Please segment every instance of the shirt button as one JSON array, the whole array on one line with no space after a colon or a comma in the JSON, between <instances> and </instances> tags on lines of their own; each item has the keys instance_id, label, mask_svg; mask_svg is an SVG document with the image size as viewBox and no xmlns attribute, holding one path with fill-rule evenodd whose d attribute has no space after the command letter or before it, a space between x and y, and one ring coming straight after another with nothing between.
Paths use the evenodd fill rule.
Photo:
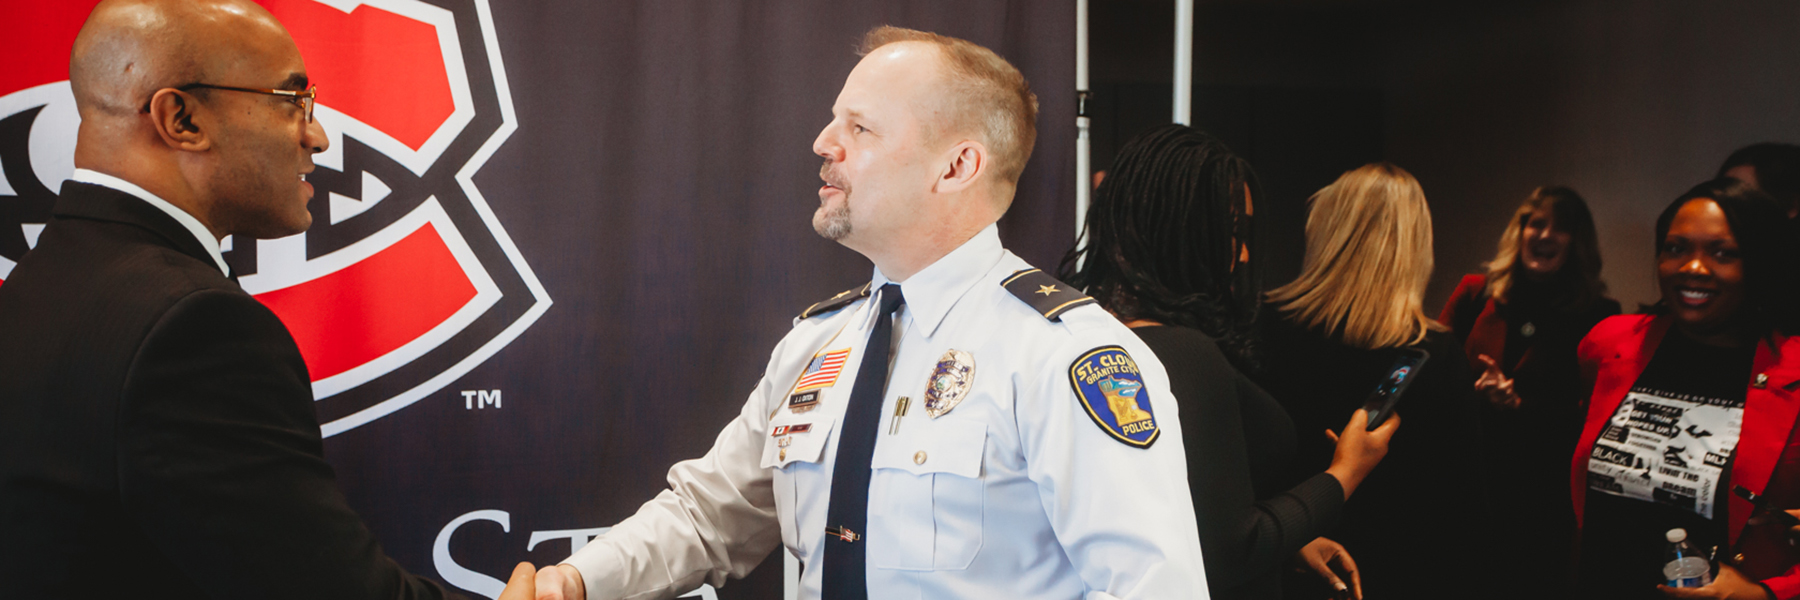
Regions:
<instances>
[{"instance_id":1,"label":"shirt button","mask_svg":"<svg viewBox=\"0 0 1800 600\"><path fill-rule=\"evenodd\" d=\"M916 465L921 465L925 463L927 459L927 453L921 450L917 452L913 455L913 459Z\"/></svg>"}]
</instances>

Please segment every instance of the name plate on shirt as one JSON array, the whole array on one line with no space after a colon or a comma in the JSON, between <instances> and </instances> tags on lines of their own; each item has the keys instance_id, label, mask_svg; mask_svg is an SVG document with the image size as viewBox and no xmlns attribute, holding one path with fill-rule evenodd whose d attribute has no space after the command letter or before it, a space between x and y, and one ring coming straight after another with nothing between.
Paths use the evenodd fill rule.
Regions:
<instances>
[{"instance_id":1,"label":"name plate on shirt","mask_svg":"<svg viewBox=\"0 0 1800 600\"><path fill-rule=\"evenodd\" d=\"M835 422L834 417L807 415L803 416L783 414L772 419L767 429L763 432L764 448L760 464L762 468L783 468L793 462L817 463L821 460L823 449Z\"/></svg>"}]
</instances>

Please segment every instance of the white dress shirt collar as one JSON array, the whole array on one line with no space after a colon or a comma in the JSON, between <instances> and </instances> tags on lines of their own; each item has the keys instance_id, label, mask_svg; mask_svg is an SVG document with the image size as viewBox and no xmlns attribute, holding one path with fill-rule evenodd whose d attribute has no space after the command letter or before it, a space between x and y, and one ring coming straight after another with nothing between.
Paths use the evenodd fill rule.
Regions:
<instances>
[{"instance_id":1,"label":"white dress shirt collar","mask_svg":"<svg viewBox=\"0 0 1800 600\"><path fill-rule=\"evenodd\" d=\"M222 273L229 276L229 269L222 257L219 240L213 236L209 230L190 214L136 185L113 176L87 169L77 168L71 178L74 181L111 188L128 194L138 198L166 213L186 228L204 247Z\"/></svg>"},{"instance_id":2,"label":"white dress shirt collar","mask_svg":"<svg viewBox=\"0 0 1800 600\"><path fill-rule=\"evenodd\" d=\"M1004 257L1004 249L998 236L997 225L990 224L965 243L900 284L907 308L922 333L927 336L931 335L957 301ZM884 284L892 282L877 267L874 272L871 290L879 290Z\"/></svg>"}]
</instances>

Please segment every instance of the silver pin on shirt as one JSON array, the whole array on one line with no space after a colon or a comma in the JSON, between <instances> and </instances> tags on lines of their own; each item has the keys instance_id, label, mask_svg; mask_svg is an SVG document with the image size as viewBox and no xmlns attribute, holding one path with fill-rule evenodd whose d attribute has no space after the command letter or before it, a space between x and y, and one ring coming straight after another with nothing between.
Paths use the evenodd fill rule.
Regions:
<instances>
[{"instance_id":1,"label":"silver pin on shirt","mask_svg":"<svg viewBox=\"0 0 1800 600\"><path fill-rule=\"evenodd\" d=\"M895 411L891 421L889 435L897 434L901 420L907 414L910 403L910 398L903 396L898 398Z\"/></svg>"}]
</instances>

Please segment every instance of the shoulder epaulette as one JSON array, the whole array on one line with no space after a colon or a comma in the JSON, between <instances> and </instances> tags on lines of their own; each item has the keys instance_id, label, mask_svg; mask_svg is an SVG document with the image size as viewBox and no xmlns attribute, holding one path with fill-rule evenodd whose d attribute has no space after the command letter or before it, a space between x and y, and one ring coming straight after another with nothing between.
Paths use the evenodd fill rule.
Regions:
<instances>
[{"instance_id":1,"label":"shoulder epaulette","mask_svg":"<svg viewBox=\"0 0 1800 600\"><path fill-rule=\"evenodd\" d=\"M802 320L841 308L855 301L870 296L870 284L866 283L859 287L839 293L825 300L816 303L810 306L797 316L797 320Z\"/></svg>"},{"instance_id":2,"label":"shoulder epaulette","mask_svg":"<svg viewBox=\"0 0 1800 600\"><path fill-rule=\"evenodd\" d=\"M1017 271L1002 282L1003 287L1051 321L1059 321L1061 314L1073 308L1097 302L1070 286L1043 272L1038 268Z\"/></svg>"}]
</instances>

